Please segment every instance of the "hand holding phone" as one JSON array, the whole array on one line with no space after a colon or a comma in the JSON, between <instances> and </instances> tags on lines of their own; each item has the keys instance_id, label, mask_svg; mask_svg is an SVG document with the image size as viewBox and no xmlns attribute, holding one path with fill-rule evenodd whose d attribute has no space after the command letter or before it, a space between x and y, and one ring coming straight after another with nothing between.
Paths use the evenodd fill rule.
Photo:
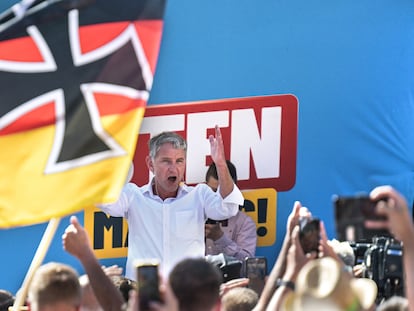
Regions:
<instances>
[{"instance_id":1,"label":"hand holding phone","mask_svg":"<svg viewBox=\"0 0 414 311\"><path fill-rule=\"evenodd\" d=\"M247 257L245 260L245 275L249 280L248 287L254 290L259 296L262 292L265 285L265 278L267 271L267 261L266 257Z\"/></svg>"},{"instance_id":2,"label":"hand holding phone","mask_svg":"<svg viewBox=\"0 0 414 311\"><path fill-rule=\"evenodd\" d=\"M381 236L390 237L391 235L388 230L382 230L370 229L365 226L365 222L370 221L383 221L387 219L384 215L381 215L376 212L376 206L379 201L372 200L368 195L346 196L336 196L333 197L335 209L335 216L338 239L343 241L362 242L371 242L372 238L376 236ZM388 199L381 199L381 201L385 201Z\"/></svg>"},{"instance_id":3,"label":"hand holding phone","mask_svg":"<svg viewBox=\"0 0 414 311\"><path fill-rule=\"evenodd\" d=\"M156 260L151 260L147 261L140 261L136 263L137 279L138 290L139 310L149 310L149 304L151 301L160 302L161 298L159 290L159 262Z\"/></svg>"}]
</instances>

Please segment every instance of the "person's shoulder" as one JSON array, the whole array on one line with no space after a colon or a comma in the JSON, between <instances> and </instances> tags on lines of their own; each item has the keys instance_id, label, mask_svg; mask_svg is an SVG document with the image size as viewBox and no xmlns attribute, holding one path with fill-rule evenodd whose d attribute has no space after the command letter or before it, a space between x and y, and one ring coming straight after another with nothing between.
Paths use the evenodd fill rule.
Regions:
<instances>
[{"instance_id":1,"label":"person's shoulder","mask_svg":"<svg viewBox=\"0 0 414 311\"><path fill-rule=\"evenodd\" d=\"M204 183L200 183L192 185L188 185L188 184L183 183L180 185L179 196L180 197L186 194L191 193L194 195L198 195L202 197L203 197L211 195L218 195L216 192L212 191L212 190L208 185Z\"/></svg>"},{"instance_id":2,"label":"person's shoulder","mask_svg":"<svg viewBox=\"0 0 414 311\"><path fill-rule=\"evenodd\" d=\"M194 190L195 188L196 187L187 184L183 182L179 185L178 196L176 197L180 197Z\"/></svg>"},{"instance_id":3,"label":"person's shoulder","mask_svg":"<svg viewBox=\"0 0 414 311\"><path fill-rule=\"evenodd\" d=\"M132 183L128 183L123 187L122 192L125 194L129 196L131 195L135 196L136 195L145 194L145 193L150 191L150 187L148 184L141 186L136 185L138 184Z\"/></svg>"},{"instance_id":4,"label":"person's shoulder","mask_svg":"<svg viewBox=\"0 0 414 311\"><path fill-rule=\"evenodd\" d=\"M238 217L236 218L240 221L251 223L254 223L254 221L251 216L250 216L246 213L242 211L238 210L240 211L233 217Z\"/></svg>"},{"instance_id":5,"label":"person's shoulder","mask_svg":"<svg viewBox=\"0 0 414 311\"><path fill-rule=\"evenodd\" d=\"M125 187L132 188L141 188L146 186L148 185L141 186L141 187L136 184L132 182L129 182L125 184Z\"/></svg>"},{"instance_id":6,"label":"person's shoulder","mask_svg":"<svg viewBox=\"0 0 414 311\"><path fill-rule=\"evenodd\" d=\"M208 186L204 183L200 183L193 185L189 185L184 183L180 185L185 191L189 192L194 190L199 191L207 191L205 190L209 189L211 190L209 186Z\"/></svg>"},{"instance_id":7,"label":"person's shoulder","mask_svg":"<svg viewBox=\"0 0 414 311\"><path fill-rule=\"evenodd\" d=\"M128 184L127 182L123 188L124 191L142 191L145 187L149 187L146 185L140 187L134 183L130 182Z\"/></svg>"},{"instance_id":8,"label":"person's shoulder","mask_svg":"<svg viewBox=\"0 0 414 311\"><path fill-rule=\"evenodd\" d=\"M212 191L211 189L206 183L202 182L197 184L193 187L198 187L204 189L208 189Z\"/></svg>"}]
</instances>

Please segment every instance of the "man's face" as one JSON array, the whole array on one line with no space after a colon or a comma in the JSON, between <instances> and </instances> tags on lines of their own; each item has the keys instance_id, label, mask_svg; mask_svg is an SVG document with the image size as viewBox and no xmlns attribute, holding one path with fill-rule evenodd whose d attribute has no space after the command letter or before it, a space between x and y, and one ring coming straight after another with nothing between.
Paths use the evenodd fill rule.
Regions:
<instances>
[{"instance_id":1,"label":"man's face","mask_svg":"<svg viewBox=\"0 0 414 311\"><path fill-rule=\"evenodd\" d=\"M217 191L218 187L219 184L218 179L213 178L215 177L210 176L208 179L206 184L215 192Z\"/></svg>"},{"instance_id":2,"label":"man's face","mask_svg":"<svg viewBox=\"0 0 414 311\"><path fill-rule=\"evenodd\" d=\"M169 143L166 143L161 146L154 160L149 159L148 166L155 176L156 187L157 191L158 191L164 195L168 195L169 196L173 194L175 195L181 181L183 181L185 172L186 164L186 158L185 151L181 149L177 149L173 148L173 145Z\"/></svg>"}]
</instances>

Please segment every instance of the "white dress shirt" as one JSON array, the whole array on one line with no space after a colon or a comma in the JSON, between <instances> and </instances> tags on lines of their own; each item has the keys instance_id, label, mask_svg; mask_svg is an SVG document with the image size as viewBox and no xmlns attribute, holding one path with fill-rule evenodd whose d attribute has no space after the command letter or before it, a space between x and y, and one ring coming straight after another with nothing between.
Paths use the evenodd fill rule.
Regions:
<instances>
[{"instance_id":1,"label":"white dress shirt","mask_svg":"<svg viewBox=\"0 0 414 311\"><path fill-rule=\"evenodd\" d=\"M204 224L206 219L210 218L219 220L228 218L235 215L238 211L239 205L243 205L244 199L242 194L236 185L231 193L223 200L218 191L214 192L205 184L199 184L193 188L184 184L179 187L177 198L168 198L164 201L152 192L151 182L146 185L139 187L131 182L125 185L117 202L98 206L105 212L114 217L123 217L127 219L129 231L128 236L128 255L125 276L136 281L136 274L133 260L153 258L159 259L162 275L167 276L177 262L187 257L204 257L205 251L205 245Z\"/></svg>"}]
</instances>

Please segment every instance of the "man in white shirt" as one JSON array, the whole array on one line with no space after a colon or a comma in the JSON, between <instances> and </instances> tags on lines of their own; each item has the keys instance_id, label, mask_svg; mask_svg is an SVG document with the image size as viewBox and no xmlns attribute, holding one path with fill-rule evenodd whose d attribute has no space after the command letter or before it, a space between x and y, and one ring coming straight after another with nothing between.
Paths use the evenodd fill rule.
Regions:
<instances>
[{"instance_id":1,"label":"man in white shirt","mask_svg":"<svg viewBox=\"0 0 414 311\"><path fill-rule=\"evenodd\" d=\"M128 240L128 255L126 267L126 277L136 280L134 260L138 259L155 258L159 259L161 263L162 274L166 276L176 263L187 257L203 257L205 250L204 224L207 218L222 220L235 215L238 211L238 206L244 203L243 195L235 184L228 170L225 157L223 142L220 129L216 125L215 134L209 137L212 159L216 165L220 182L218 192L213 192L204 182L192 188L182 183L185 174L187 145L185 140L178 134L171 132L164 132L150 139L149 144L149 154L146 159L147 166L154 176L148 184L141 187L131 183L125 185L117 202L100 206L102 210L115 217L125 217L128 222L129 231Z\"/></svg>"}]
</instances>

